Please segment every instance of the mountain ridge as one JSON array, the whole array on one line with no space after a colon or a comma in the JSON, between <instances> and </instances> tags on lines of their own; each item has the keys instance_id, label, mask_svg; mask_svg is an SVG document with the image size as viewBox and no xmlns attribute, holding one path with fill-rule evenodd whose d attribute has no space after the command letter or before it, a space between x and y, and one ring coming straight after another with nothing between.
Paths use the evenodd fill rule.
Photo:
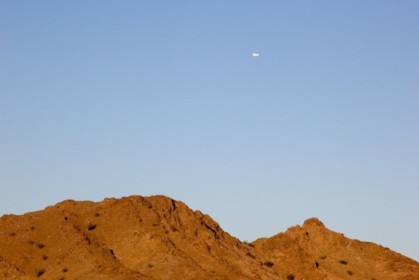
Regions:
<instances>
[{"instance_id":1,"label":"mountain ridge","mask_svg":"<svg viewBox=\"0 0 419 280\"><path fill-rule=\"evenodd\" d=\"M241 241L223 230L211 217L198 210L192 210L184 203L162 195L146 197L136 195L122 198L107 198L100 202L65 200L42 210L19 215L4 215L0 217L0 279L7 279L370 279L419 279L419 264L415 261L374 243L350 239L341 234L331 231L317 218L310 218L303 223L271 237L260 238L250 243Z\"/></svg>"}]
</instances>

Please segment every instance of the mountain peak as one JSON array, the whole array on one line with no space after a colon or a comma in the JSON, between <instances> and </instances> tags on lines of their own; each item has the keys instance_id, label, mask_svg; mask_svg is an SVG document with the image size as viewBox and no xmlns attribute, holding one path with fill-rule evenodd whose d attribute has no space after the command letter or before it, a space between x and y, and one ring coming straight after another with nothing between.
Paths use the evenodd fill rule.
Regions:
<instances>
[{"instance_id":1,"label":"mountain peak","mask_svg":"<svg viewBox=\"0 0 419 280\"><path fill-rule=\"evenodd\" d=\"M0 279L104 279L247 279L351 279L419 279L419 263L374 244L351 240L326 228L318 218L307 219L302 227L298 226L269 238L262 238L250 243L242 242L226 232L210 216L191 209L184 203L162 195L146 197L136 195L119 198L107 198L100 202L67 200L39 211L20 215L7 215L0 217Z\"/></svg>"},{"instance_id":2,"label":"mountain peak","mask_svg":"<svg viewBox=\"0 0 419 280\"><path fill-rule=\"evenodd\" d=\"M304 229L306 227L320 227L325 228L325 226L318 218L314 217L313 217L311 218L310 218L304 221L303 225Z\"/></svg>"}]
</instances>

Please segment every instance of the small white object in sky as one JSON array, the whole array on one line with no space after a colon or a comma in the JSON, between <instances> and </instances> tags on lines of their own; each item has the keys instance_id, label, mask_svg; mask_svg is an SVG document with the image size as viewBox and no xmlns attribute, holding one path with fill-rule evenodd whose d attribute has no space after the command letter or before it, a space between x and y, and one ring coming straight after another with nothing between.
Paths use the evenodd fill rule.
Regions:
<instances>
[{"instance_id":1,"label":"small white object in sky","mask_svg":"<svg viewBox=\"0 0 419 280\"><path fill-rule=\"evenodd\" d=\"M252 55L254 57L259 57L259 53L253 52Z\"/></svg>"}]
</instances>

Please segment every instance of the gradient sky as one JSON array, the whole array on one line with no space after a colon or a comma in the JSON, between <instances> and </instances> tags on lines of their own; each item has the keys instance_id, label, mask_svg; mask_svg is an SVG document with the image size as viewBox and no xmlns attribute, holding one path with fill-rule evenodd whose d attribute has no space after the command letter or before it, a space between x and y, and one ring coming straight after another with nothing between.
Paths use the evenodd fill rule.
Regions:
<instances>
[{"instance_id":1,"label":"gradient sky","mask_svg":"<svg viewBox=\"0 0 419 280\"><path fill-rule=\"evenodd\" d=\"M199 209L213 217L227 231L243 240L251 241L259 237L273 235L316 215L330 228L352 238L376 242L419 261L419 1L191 1L16 1L2 0L0 6L0 214L34 211L68 198L99 201L106 197L163 194L185 202L193 209ZM261 53L257 59L252 52Z\"/></svg>"}]
</instances>

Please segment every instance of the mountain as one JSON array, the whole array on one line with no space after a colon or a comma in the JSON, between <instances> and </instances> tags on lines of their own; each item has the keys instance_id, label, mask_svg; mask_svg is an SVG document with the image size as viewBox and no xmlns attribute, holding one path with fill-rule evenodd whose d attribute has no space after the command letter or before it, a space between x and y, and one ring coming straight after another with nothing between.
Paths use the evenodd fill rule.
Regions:
<instances>
[{"instance_id":1,"label":"mountain","mask_svg":"<svg viewBox=\"0 0 419 280\"><path fill-rule=\"evenodd\" d=\"M0 218L0 279L184 279L378 279L419 279L419 263L376 244L352 240L329 230L317 218L309 219L301 226L296 226L270 238L262 238L250 243L242 242L221 229L217 222L199 211L193 211L184 203L162 196L142 197L138 195L117 199L112 198L97 202L67 200L40 211L19 215L5 215Z\"/></svg>"},{"instance_id":2,"label":"mountain","mask_svg":"<svg viewBox=\"0 0 419 280\"><path fill-rule=\"evenodd\" d=\"M292 227L285 232L269 238L262 238L253 242L258 256L265 259L269 259L274 264L273 269L284 279L363 279L369 280L406 279L419 279L419 263L381 246L368 242L363 242L347 238L343 234L334 232L328 229L316 217L305 221L302 227L298 226Z\"/></svg>"}]
</instances>

